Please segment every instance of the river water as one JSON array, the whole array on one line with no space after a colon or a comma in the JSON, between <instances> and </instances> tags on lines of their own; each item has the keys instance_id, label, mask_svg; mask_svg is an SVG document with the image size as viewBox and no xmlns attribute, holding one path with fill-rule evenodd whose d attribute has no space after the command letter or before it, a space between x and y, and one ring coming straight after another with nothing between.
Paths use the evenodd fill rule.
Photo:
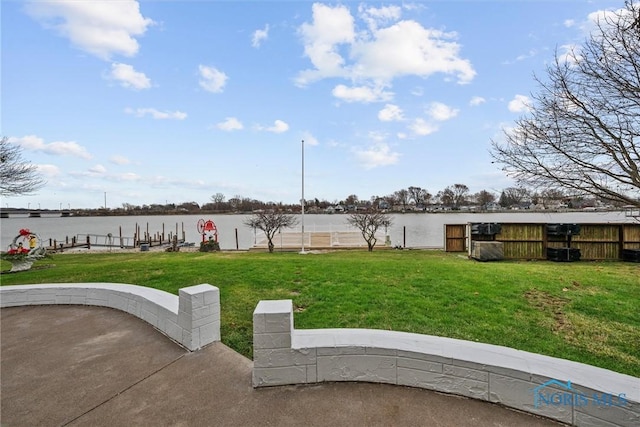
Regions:
<instances>
[{"instance_id":1,"label":"river water","mask_svg":"<svg viewBox=\"0 0 640 427\"><path fill-rule=\"evenodd\" d=\"M143 216L71 217L62 217L44 214L41 218L30 218L26 215L12 215L1 220L0 249L5 250L21 229L26 228L37 234L48 244L49 239L61 242L78 235L100 235L105 236L110 233L115 237L119 236L121 228L123 237L133 238L137 228L143 233L147 231L152 235L162 232L164 227L165 237L177 230L180 238L184 229L187 242L198 242L202 239L197 228L198 219L214 220L218 230L221 249L248 249L264 235L260 231L256 232L242 223L251 215L191 215ZM624 212L537 212L453 213L421 213L391 214L392 224L388 230L392 245L404 245L410 248L444 248L444 224L464 224L470 222L521 222L544 223L612 223L634 222L632 218L626 217ZM347 214L320 215L306 214L304 218L305 231L358 231L346 224ZM298 215L298 226L291 231L300 231L300 216Z\"/></svg>"}]
</instances>

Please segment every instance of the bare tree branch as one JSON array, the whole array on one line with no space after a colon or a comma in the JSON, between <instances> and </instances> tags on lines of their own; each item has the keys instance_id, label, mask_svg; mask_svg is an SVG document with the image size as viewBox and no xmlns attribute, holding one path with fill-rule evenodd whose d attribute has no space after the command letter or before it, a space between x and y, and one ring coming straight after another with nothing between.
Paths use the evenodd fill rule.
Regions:
<instances>
[{"instance_id":1,"label":"bare tree branch","mask_svg":"<svg viewBox=\"0 0 640 427\"><path fill-rule=\"evenodd\" d=\"M380 226L390 226L392 222L390 216L378 211L369 211L365 212L357 212L349 215L347 219L347 223L359 229L368 246L368 251L371 252L375 246L377 239L375 236L377 231Z\"/></svg>"},{"instance_id":2,"label":"bare tree branch","mask_svg":"<svg viewBox=\"0 0 640 427\"><path fill-rule=\"evenodd\" d=\"M492 154L496 162L503 165L503 170L520 183L536 187L538 191L562 188L574 194L590 194L603 199L640 206L640 159L638 143L640 136L640 25L640 4L635 0L627 0L624 8L606 16L597 23L597 30L588 38L580 49L574 49L562 60L558 54L555 62L547 68L547 81L537 78L539 92L534 94L530 114L517 120L514 127L504 132L504 142L492 141Z\"/></svg>"},{"instance_id":3,"label":"bare tree branch","mask_svg":"<svg viewBox=\"0 0 640 427\"><path fill-rule=\"evenodd\" d=\"M0 138L0 195L5 196L25 195L35 192L45 184L44 180L38 173L36 166L22 159L21 147L9 142L7 137Z\"/></svg>"},{"instance_id":4,"label":"bare tree branch","mask_svg":"<svg viewBox=\"0 0 640 427\"><path fill-rule=\"evenodd\" d=\"M277 211L271 211L267 212L260 212L254 213L252 217L243 222L244 224L249 227L258 229L263 231L267 237L269 253L274 251L274 245L272 241L275 234L277 232L283 228L289 228L295 226L297 223L297 219L292 215Z\"/></svg>"}]
</instances>

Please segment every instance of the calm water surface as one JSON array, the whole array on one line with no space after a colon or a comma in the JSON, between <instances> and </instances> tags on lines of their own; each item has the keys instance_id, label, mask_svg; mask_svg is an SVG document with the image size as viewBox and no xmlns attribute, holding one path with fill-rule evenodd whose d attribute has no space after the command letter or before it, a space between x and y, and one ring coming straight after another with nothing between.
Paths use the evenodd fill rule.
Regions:
<instances>
[{"instance_id":1,"label":"calm water surface","mask_svg":"<svg viewBox=\"0 0 640 427\"><path fill-rule=\"evenodd\" d=\"M90 234L118 236L121 228L123 237L133 238L137 225L142 233L148 230L150 234L162 233L164 225L165 236L176 232L176 227L181 238L183 228L188 242L199 242L201 237L197 229L198 219L212 220L217 224L221 249L236 249L236 229L238 249L249 249L263 234L258 231L255 235L253 229L242 224L251 215L192 215L168 216L71 217L43 216L39 218L29 218L25 215L1 219L0 249L5 250L22 228L27 228L36 233L46 242L51 238L63 243L67 237ZM404 245L414 248L444 248L444 224L464 224L470 222L507 222L612 223L633 222L622 212L563 212L559 213L525 212L500 212L496 213L448 213L390 214L393 222L388 231L393 245ZM305 231L338 231L355 230L346 223L347 216L342 214L326 215L316 215L306 214L305 219ZM300 231L300 215L297 228Z\"/></svg>"}]
</instances>

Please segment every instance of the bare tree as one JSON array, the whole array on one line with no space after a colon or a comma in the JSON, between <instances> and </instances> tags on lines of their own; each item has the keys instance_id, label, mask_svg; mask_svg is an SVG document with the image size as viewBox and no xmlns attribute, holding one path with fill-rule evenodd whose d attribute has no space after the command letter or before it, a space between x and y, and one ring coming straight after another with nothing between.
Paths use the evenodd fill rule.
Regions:
<instances>
[{"instance_id":1,"label":"bare tree","mask_svg":"<svg viewBox=\"0 0 640 427\"><path fill-rule=\"evenodd\" d=\"M485 190L481 190L481 191L475 194L476 203L477 203L484 209L486 208L488 204L495 202L496 198L496 196L492 193Z\"/></svg>"},{"instance_id":2,"label":"bare tree","mask_svg":"<svg viewBox=\"0 0 640 427\"><path fill-rule=\"evenodd\" d=\"M292 215L284 213L280 211L271 211L267 212L255 212L252 217L244 221L244 224L249 227L261 230L265 233L268 241L268 248L269 252L273 252L274 248L273 239L275 233L284 228L289 228L295 226L297 223L297 219Z\"/></svg>"},{"instance_id":3,"label":"bare tree","mask_svg":"<svg viewBox=\"0 0 640 427\"><path fill-rule=\"evenodd\" d=\"M545 189L540 194L539 201L545 208L553 202L558 203L563 200L567 197L561 190L555 189Z\"/></svg>"},{"instance_id":4,"label":"bare tree","mask_svg":"<svg viewBox=\"0 0 640 427\"><path fill-rule=\"evenodd\" d=\"M451 188L450 187L446 187L445 189L438 192L436 196L436 197L440 203L446 206L452 206L454 203L454 194Z\"/></svg>"},{"instance_id":5,"label":"bare tree","mask_svg":"<svg viewBox=\"0 0 640 427\"><path fill-rule=\"evenodd\" d=\"M530 193L528 189L521 187L508 187L503 190L501 194L499 204L504 207L507 207L515 205L519 205L526 201L530 197Z\"/></svg>"},{"instance_id":6,"label":"bare tree","mask_svg":"<svg viewBox=\"0 0 640 427\"><path fill-rule=\"evenodd\" d=\"M243 197L240 195L235 195L234 197L230 198L227 202L232 211L237 212L241 207Z\"/></svg>"},{"instance_id":7,"label":"bare tree","mask_svg":"<svg viewBox=\"0 0 640 427\"><path fill-rule=\"evenodd\" d=\"M397 198L395 193L393 193L383 197L384 201L387 203L388 207L388 209L393 209L393 208L398 202Z\"/></svg>"},{"instance_id":8,"label":"bare tree","mask_svg":"<svg viewBox=\"0 0 640 427\"><path fill-rule=\"evenodd\" d=\"M359 212L348 215L347 223L359 229L363 237L367 243L369 252L373 251L373 249L377 241L376 233L380 226L390 226L392 222L390 216L378 211L368 211L366 212Z\"/></svg>"},{"instance_id":9,"label":"bare tree","mask_svg":"<svg viewBox=\"0 0 640 427\"><path fill-rule=\"evenodd\" d=\"M358 204L359 203L359 199L357 195L353 194L351 194L344 200L344 204L346 207L350 207L351 206L355 208Z\"/></svg>"},{"instance_id":10,"label":"bare tree","mask_svg":"<svg viewBox=\"0 0 640 427\"><path fill-rule=\"evenodd\" d=\"M409 199L414 201L416 206L422 205L424 206L432 196L427 190L420 187L413 186L408 187Z\"/></svg>"},{"instance_id":11,"label":"bare tree","mask_svg":"<svg viewBox=\"0 0 640 427\"><path fill-rule=\"evenodd\" d=\"M469 187L463 184L455 184L451 187L447 187L447 189L450 189L453 196L453 202L456 207L458 207L463 204L464 204L469 193Z\"/></svg>"},{"instance_id":12,"label":"bare tree","mask_svg":"<svg viewBox=\"0 0 640 427\"><path fill-rule=\"evenodd\" d=\"M217 211L221 210L222 207L225 201L225 195L222 193L218 192L211 196L211 200L214 204Z\"/></svg>"},{"instance_id":13,"label":"bare tree","mask_svg":"<svg viewBox=\"0 0 640 427\"><path fill-rule=\"evenodd\" d=\"M5 196L10 196L31 194L41 188L45 183L44 179L38 174L36 166L22 159L22 149L17 145L10 143L7 137L0 138L0 195Z\"/></svg>"},{"instance_id":14,"label":"bare tree","mask_svg":"<svg viewBox=\"0 0 640 427\"><path fill-rule=\"evenodd\" d=\"M537 78L539 90L530 104L530 113L518 120L513 128L504 132L505 142L492 141L494 160L503 165L503 170L519 182L543 189L561 188L572 194L590 194L603 199L640 206L640 153L638 145L640 133L640 3L635 0L627 0L623 8L601 17L595 30L580 48L575 48L562 58L558 54L554 63L547 68L548 82Z\"/></svg>"},{"instance_id":15,"label":"bare tree","mask_svg":"<svg viewBox=\"0 0 640 427\"><path fill-rule=\"evenodd\" d=\"M406 206L408 205L409 201L409 194L408 190L404 189L400 189L402 190L395 191L394 194L395 199L398 203L402 205L403 210L406 210Z\"/></svg>"}]
</instances>

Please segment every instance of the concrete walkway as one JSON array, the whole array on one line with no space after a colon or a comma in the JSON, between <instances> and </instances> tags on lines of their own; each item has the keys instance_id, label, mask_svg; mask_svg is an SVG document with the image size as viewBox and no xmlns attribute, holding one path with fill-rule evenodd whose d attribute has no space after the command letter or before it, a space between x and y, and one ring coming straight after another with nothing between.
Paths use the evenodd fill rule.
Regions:
<instances>
[{"instance_id":1,"label":"concrete walkway","mask_svg":"<svg viewBox=\"0 0 640 427\"><path fill-rule=\"evenodd\" d=\"M219 342L194 353L188 353L146 323L126 313L106 308L74 306L33 306L1 309L1 397L0 422L2 426L144 426L148 425L205 426L536 426L559 426L555 422L517 412L493 404L418 389L379 384L353 383L327 383L310 386L288 386L254 390L251 386L252 362Z\"/></svg>"}]
</instances>

